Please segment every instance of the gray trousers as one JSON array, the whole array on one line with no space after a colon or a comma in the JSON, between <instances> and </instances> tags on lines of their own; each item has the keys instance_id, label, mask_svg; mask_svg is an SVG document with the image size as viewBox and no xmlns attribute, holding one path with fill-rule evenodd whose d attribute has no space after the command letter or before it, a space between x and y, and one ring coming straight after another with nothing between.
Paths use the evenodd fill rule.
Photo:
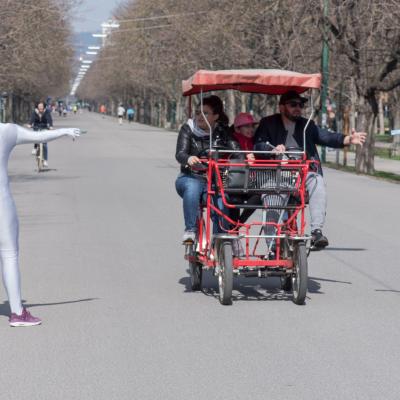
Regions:
<instances>
[{"instance_id":1,"label":"gray trousers","mask_svg":"<svg viewBox=\"0 0 400 400\"><path fill-rule=\"evenodd\" d=\"M327 200L325 183L321 174L313 172L309 172L306 179L306 187L309 197L310 223L312 231L316 229L322 229L324 225L326 216ZM288 200L288 195L263 195L263 201L267 208L268 204L273 205L286 205ZM271 209L267 210L264 215L264 222L270 222L281 223L285 212L283 211ZM276 231L275 227L271 225L266 225L264 231L266 235L275 235ZM268 247L272 244L275 240L267 239Z\"/></svg>"},{"instance_id":2,"label":"gray trousers","mask_svg":"<svg viewBox=\"0 0 400 400\"><path fill-rule=\"evenodd\" d=\"M325 223L327 204L327 199L326 188L325 183L323 178L320 174L313 172L309 172L306 179L306 188L308 192L309 196L310 223L311 227L311 231L318 229L322 229Z\"/></svg>"}]
</instances>

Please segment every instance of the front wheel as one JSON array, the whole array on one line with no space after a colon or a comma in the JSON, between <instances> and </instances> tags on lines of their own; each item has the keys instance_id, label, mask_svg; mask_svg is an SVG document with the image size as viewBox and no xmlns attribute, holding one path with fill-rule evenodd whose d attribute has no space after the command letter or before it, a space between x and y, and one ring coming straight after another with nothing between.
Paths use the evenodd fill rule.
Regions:
<instances>
[{"instance_id":1,"label":"front wheel","mask_svg":"<svg viewBox=\"0 0 400 400\"><path fill-rule=\"evenodd\" d=\"M37 162L38 172L40 172L42 171L44 166L43 164L44 160L43 155L43 145L41 142L38 146L37 151Z\"/></svg>"},{"instance_id":2,"label":"front wheel","mask_svg":"<svg viewBox=\"0 0 400 400\"><path fill-rule=\"evenodd\" d=\"M307 293L308 277L308 269L307 254L306 247L304 242L300 242L295 245L293 253L293 258L294 270L292 276L293 302L298 305L304 304Z\"/></svg>"},{"instance_id":3,"label":"front wheel","mask_svg":"<svg viewBox=\"0 0 400 400\"><path fill-rule=\"evenodd\" d=\"M196 257L195 250L196 246L193 242L192 244L186 244L185 257L187 257L189 264L190 283L190 287L192 291L197 291L201 289L202 275L202 264L196 261Z\"/></svg>"},{"instance_id":4,"label":"front wheel","mask_svg":"<svg viewBox=\"0 0 400 400\"><path fill-rule=\"evenodd\" d=\"M221 304L226 305L232 305L233 274L233 261L232 244L229 240L221 244L219 254L219 260L220 268L218 276L219 292L219 300Z\"/></svg>"},{"instance_id":5,"label":"front wheel","mask_svg":"<svg viewBox=\"0 0 400 400\"><path fill-rule=\"evenodd\" d=\"M190 279L191 285L191 290L193 291L197 291L201 290L202 276L202 264L197 262L189 262Z\"/></svg>"}]
</instances>

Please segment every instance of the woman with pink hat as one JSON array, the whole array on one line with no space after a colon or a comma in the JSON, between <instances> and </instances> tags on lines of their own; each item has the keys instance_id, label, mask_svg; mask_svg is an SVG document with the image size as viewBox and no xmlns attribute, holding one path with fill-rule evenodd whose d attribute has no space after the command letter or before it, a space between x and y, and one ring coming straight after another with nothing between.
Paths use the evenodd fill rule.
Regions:
<instances>
[{"instance_id":1,"label":"woman with pink hat","mask_svg":"<svg viewBox=\"0 0 400 400\"><path fill-rule=\"evenodd\" d=\"M235 140L239 143L241 150L251 151L254 147L254 139L255 127L257 123L251 113L241 112L235 117L234 124L234 131L233 135ZM248 160L254 160L254 154L248 152L247 157Z\"/></svg>"},{"instance_id":2,"label":"woman with pink hat","mask_svg":"<svg viewBox=\"0 0 400 400\"><path fill-rule=\"evenodd\" d=\"M241 112L235 118L233 128L234 128L233 139L237 141L240 147L240 150L248 151L252 151L254 147L254 138L255 128L258 123L255 120L251 113ZM230 209L230 215L233 220L243 223L254 213L255 209L244 209L241 215L239 207L234 209ZM241 195L237 202L243 203L244 201L248 205L258 205L261 201L260 195ZM251 161L255 159L254 154L252 153L246 153L247 160Z\"/></svg>"}]
</instances>

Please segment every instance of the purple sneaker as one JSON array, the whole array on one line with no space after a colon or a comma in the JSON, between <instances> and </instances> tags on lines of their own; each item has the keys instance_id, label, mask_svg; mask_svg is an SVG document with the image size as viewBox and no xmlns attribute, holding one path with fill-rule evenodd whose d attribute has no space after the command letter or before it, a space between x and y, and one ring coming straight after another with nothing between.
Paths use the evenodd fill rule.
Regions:
<instances>
[{"instance_id":1,"label":"purple sneaker","mask_svg":"<svg viewBox=\"0 0 400 400\"><path fill-rule=\"evenodd\" d=\"M24 308L21 315L18 315L14 313L12 313L10 318L9 319L9 325L13 327L29 326L33 326L41 324L42 322L40 318L34 317Z\"/></svg>"}]
</instances>

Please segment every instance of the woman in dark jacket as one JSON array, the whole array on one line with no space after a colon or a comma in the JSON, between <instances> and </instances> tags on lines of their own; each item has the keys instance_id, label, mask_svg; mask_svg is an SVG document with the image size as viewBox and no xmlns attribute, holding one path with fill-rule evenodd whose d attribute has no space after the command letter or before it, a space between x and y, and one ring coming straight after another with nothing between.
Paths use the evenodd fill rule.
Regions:
<instances>
[{"instance_id":1,"label":"woman in dark jacket","mask_svg":"<svg viewBox=\"0 0 400 400\"><path fill-rule=\"evenodd\" d=\"M185 224L185 231L183 237L184 242L194 241L197 229L196 223L198 215L201 198L206 193L207 185L206 177L198 174L191 169L200 163L200 158L207 156L207 151L210 147L209 124L212 130L212 143L224 146L229 149L235 150L239 147L236 142L230 138L228 125L229 121L224 111L222 100L217 96L213 95L203 99L203 111L205 118L203 116L200 109L196 110L194 119L190 119L181 127L178 137L176 151L176 160L181 164L181 172L178 176L175 183L177 192L183 199L183 209Z\"/></svg>"}]
</instances>

